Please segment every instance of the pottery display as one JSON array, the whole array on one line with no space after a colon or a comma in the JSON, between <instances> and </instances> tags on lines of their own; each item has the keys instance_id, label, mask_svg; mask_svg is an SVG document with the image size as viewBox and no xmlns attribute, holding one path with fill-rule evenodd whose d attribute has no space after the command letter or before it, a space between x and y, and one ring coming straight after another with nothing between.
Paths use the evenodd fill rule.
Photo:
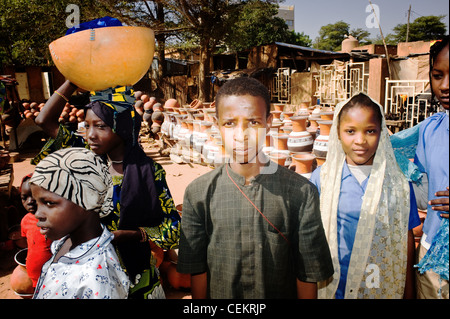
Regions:
<instances>
[{"instance_id":1,"label":"pottery display","mask_svg":"<svg viewBox=\"0 0 450 319\"><path fill-rule=\"evenodd\" d=\"M99 91L111 87L133 85L139 81L148 71L153 60L155 45L154 33L150 28L131 26L115 26L81 31L64 36L50 43L49 50L54 63L63 76L80 88L90 91Z\"/></svg>"},{"instance_id":2,"label":"pottery display","mask_svg":"<svg viewBox=\"0 0 450 319\"><path fill-rule=\"evenodd\" d=\"M275 112L276 111L278 111L283 112L285 107L285 104L273 104Z\"/></svg>"},{"instance_id":3,"label":"pottery display","mask_svg":"<svg viewBox=\"0 0 450 319\"><path fill-rule=\"evenodd\" d=\"M282 123L281 118L281 116L282 112L280 111L273 111L269 112L273 115L273 118L272 123L276 125L276 124L280 124Z\"/></svg>"},{"instance_id":4,"label":"pottery display","mask_svg":"<svg viewBox=\"0 0 450 319\"><path fill-rule=\"evenodd\" d=\"M295 116L290 119L292 123L292 132L290 132L287 144L289 151L294 152L308 152L312 151L314 142L311 134L307 131L306 124L308 117L306 116Z\"/></svg>"},{"instance_id":5,"label":"pottery display","mask_svg":"<svg viewBox=\"0 0 450 319\"><path fill-rule=\"evenodd\" d=\"M294 115L295 112L290 111L288 112L283 112L283 119L282 121L285 126L293 125L292 124L292 122L290 118Z\"/></svg>"},{"instance_id":6,"label":"pottery display","mask_svg":"<svg viewBox=\"0 0 450 319\"><path fill-rule=\"evenodd\" d=\"M287 166L287 162L289 155L288 153L278 151L274 151L269 154L270 161L271 160L281 166Z\"/></svg>"},{"instance_id":7,"label":"pottery display","mask_svg":"<svg viewBox=\"0 0 450 319\"><path fill-rule=\"evenodd\" d=\"M315 156L321 158L326 158L326 157L328 150L328 145L330 129L333 122L334 121L328 120L321 120L319 121L318 121L320 132L319 136L317 136L314 142L313 151Z\"/></svg>"},{"instance_id":8,"label":"pottery display","mask_svg":"<svg viewBox=\"0 0 450 319\"><path fill-rule=\"evenodd\" d=\"M288 148L288 143L289 135L282 133L277 133L273 132L271 136L272 137L273 145L274 150L279 151L283 153L290 154L290 152Z\"/></svg>"},{"instance_id":9,"label":"pottery display","mask_svg":"<svg viewBox=\"0 0 450 319\"><path fill-rule=\"evenodd\" d=\"M295 166L295 171L299 174L309 179L311 176L312 172L313 164L315 157L313 154L305 152L306 153L295 153L291 156L292 160L292 166Z\"/></svg>"}]
</instances>

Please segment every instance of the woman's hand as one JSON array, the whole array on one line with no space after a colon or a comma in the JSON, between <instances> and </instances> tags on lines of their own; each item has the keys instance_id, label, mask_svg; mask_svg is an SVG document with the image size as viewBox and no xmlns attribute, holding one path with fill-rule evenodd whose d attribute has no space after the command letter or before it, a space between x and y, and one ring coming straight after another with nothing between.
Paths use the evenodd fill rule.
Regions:
<instances>
[{"instance_id":1,"label":"woman's hand","mask_svg":"<svg viewBox=\"0 0 450 319\"><path fill-rule=\"evenodd\" d=\"M114 244L128 242L133 241L135 242L139 242L142 238L140 230L117 230L112 232L114 236L114 237L112 241Z\"/></svg>"},{"instance_id":2,"label":"woman's hand","mask_svg":"<svg viewBox=\"0 0 450 319\"><path fill-rule=\"evenodd\" d=\"M431 205L433 210L447 212L445 213L441 213L440 216L444 218L449 218L449 187L447 187L445 191L439 191L435 193L435 196L439 197L441 197L436 199L430 200L428 204Z\"/></svg>"}]
</instances>

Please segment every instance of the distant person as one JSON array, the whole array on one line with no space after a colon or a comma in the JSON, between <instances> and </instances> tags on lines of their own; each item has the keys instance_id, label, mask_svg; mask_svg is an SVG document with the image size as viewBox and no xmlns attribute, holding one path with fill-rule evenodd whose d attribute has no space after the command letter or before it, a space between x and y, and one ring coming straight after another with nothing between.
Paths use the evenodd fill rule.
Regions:
<instances>
[{"instance_id":1,"label":"distant person","mask_svg":"<svg viewBox=\"0 0 450 319\"><path fill-rule=\"evenodd\" d=\"M193 181L186 189L183 205L183 217L177 270L182 273L191 273L192 298L317 298L317 283L330 277L333 271L330 255L320 216L318 193L314 186L300 175L269 160L261 150L272 119L270 112L270 94L263 84L253 78L240 78L229 81L221 87L216 98L217 123L230 161Z\"/></svg>"},{"instance_id":2,"label":"distant person","mask_svg":"<svg viewBox=\"0 0 450 319\"><path fill-rule=\"evenodd\" d=\"M35 216L37 207L36 202L33 198L29 181L32 175L33 174L27 174L22 180L20 187L20 194L23 206L29 212L21 219L21 231L22 237L25 237L27 242L27 248L26 267L28 275L32 282L34 289L41 273L42 266L49 260L52 255L50 248L52 240L46 238L41 234L40 229L37 225L38 220Z\"/></svg>"}]
</instances>

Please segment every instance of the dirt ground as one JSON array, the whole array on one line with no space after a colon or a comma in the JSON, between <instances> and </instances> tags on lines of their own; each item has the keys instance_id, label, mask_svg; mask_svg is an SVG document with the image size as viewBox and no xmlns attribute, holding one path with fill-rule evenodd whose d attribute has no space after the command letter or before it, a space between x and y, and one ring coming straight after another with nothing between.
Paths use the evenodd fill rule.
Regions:
<instances>
[{"instance_id":1,"label":"dirt ground","mask_svg":"<svg viewBox=\"0 0 450 319\"><path fill-rule=\"evenodd\" d=\"M188 184L196 178L211 170L209 167L197 164L175 164L167 157L161 157L158 152L159 147L155 143L145 142L142 145L147 154L163 166L166 171L166 179L173 198L176 205L182 204L185 189ZM20 248L15 247L11 250L0 250L0 299L20 299L10 287L10 276L17 264L14 262L14 256ZM19 187L22 177L33 171L33 165L30 164L30 159L37 153L38 149L35 150L28 148L25 150L19 150L18 156L13 164L14 176L13 187ZM167 299L173 299L190 298L190 291L181 291L168 287L164 286Z\"/></svg>"}]
</instances>

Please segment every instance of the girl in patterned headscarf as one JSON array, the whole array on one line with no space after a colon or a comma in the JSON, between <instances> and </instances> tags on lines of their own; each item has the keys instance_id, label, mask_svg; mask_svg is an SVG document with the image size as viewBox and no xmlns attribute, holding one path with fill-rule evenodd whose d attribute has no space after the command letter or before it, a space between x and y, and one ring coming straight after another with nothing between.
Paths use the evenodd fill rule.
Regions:
<instances>
[{"instance_id":1,"label":"girl in patterned headscarf","mask_svg":"<svg viewBox=\"0 0 450 319\"><path fill-rule=\"evenodd\" d=\"M128 277L121 267L120 262L112 243L113 236L109 230L100 223L100 216L109 214L112 209L111 197L107 195L111 190L111 177L106 166L101 159L89 150L82 148L70 148L57 151L43 159L37 166L30 180L31 190L37 204L37 210L34 216L38 219L37 226L41 228L41 234L54 241L51 247L53 255L44 265L36 287L34 298L39 299L65 298L70 299L92 299L127 298L130 283Z\"/></svg>"},{"instance_id":2,"label":"girl in patterned headscarf","mask_svg":"<svg viewBox=\"0 0 450 319\"><path fill-rule=\"evenodd\" d=\"M335 114L330 133L328 151L325 163L312 173L311 180L319 189L321 214L332 257L335 272L330 281L319 283L318 298L414 298L413 263L414 245L412 229L420 224L414 197L411 188L396 162L383 115L382 107L365 94L360 93L336 106Z\"/></svg>"}]
</instances>

